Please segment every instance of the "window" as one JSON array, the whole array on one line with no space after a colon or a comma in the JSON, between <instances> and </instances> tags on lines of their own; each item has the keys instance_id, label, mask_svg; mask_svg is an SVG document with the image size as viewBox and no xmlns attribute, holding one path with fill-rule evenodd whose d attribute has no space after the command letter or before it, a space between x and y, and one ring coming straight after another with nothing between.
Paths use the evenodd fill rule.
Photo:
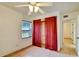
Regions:
<instances>
[{"instance_id":1,"label":"window","mask_svg":"<svg viewBox=\"0 0 79 59\"><path fill-rule=\"evenodd\" d=\"M22 23L22 29L21 27L22 33L22 38L28 38L32 36L32 25L30 24L33 24L29 21L23 20Z\"/></svg>"}]
</instances>

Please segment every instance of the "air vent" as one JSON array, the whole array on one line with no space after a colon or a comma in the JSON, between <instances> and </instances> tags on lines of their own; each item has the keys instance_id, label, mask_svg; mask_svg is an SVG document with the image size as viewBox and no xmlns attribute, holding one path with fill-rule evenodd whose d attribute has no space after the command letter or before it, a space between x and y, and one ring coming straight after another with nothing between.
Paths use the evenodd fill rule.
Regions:
<instances>
[{"instance_id":1,"label":"air vent","mask_svg":"<svg viewBox=\"0 0 79 59\"><path fill-rule=\"evenodd\" d=\"M69 16L67 15L62 16L65 18L66 18Z\"/></svg>"}]
</instances>

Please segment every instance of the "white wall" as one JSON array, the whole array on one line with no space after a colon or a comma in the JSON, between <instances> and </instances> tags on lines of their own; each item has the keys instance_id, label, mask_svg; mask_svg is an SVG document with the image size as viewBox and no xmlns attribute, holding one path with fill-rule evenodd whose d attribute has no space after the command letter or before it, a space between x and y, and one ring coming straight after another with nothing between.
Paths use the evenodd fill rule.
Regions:
<instances>
[{"instance_id":1,"label":"white wall","mask_svg":"<svg viewBox=\"0 0 79 59\"><path fill-rule=\"evenodd\" d=\"M22 14L15 11L9 8L5 7L1 5L0 6L0 56L3 56L17 50L28 46L32 44L31 42L31 38L30 38L23 40L21 38L21 20L25 19L24 18Z\"/></svg>"},{"instance_id":2,"label":"white wall","mask_svg":"<svg viewBox=\"0 0 79 59\"><path fill-rule=\"evenodd\" d=\"M69 16L67 18L63 18L63 20L71 20L75 19L73 20L77 19L77 15L79 14L79 11L74 11L74 12L62 13L62 16L67 15Z\"/></svg>"},{"instance_id":3,"label":"white wall","mask_svg":"<svg viewBox=\"0 0 79 59\"><path fill-rule=\"evenodd\" d=\"M62 46L62 21L61 17L60 12L56 11L56 12L47 13L39 16L33 17L32 20L37 19L45 20L44 19L44 18L52 16L57 16L57 31L58 35L57 33L58 43L58 52Z\"/></svg>"}]
</instances>

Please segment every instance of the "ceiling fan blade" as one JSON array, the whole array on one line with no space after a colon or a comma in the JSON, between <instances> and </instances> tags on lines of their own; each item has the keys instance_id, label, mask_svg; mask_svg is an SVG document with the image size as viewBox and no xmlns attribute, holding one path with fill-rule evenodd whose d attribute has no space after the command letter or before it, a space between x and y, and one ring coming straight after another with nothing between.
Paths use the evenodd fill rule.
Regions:
<instances>
[{"instance_id":1,"label":"ceiling fan blade","mask_svg":"<svg viewBox=\"0 0 79 59\"><path fill-rule=\"evenodd\" d=\"M35 6L34 9L34 11L35 13L39 11L39 7Z\"/></svg>"},{"instance_id":2,"label":"ceiling fan blade","mask_svg":"<svg viewBox=\"0 0 79 59\"><path fill-rule=\"evenodd\" d=\"M25 5L17 5L13 7L22 7L29 6L29 4Z\"/></svg>"},{"instance_id":3,"label":"ceiling fan blade","mask_svg":"<svg viewBox=\"0 0 79 59\"><path fill-rule=\"evenodd\" d=\"M46 13L41 9L39 7L39 12L43 14Z\"/></svg>"},{"instance_id":4,"label":"ceiling fan blade","mask_svg":"<svg viewBox=\"0 0 79 59\"><path fill-rule=\"evenodd\" d=\"M29 4L29 8L30 12L33 12L34 8L34 6L30 5Z\"/></svg>"},{"instance_id":5,"label":"ceiling fan blade","mask_svg":"<svg viewBox=\"0 0 79 59\"><path fill-rule=\"evenodd\" d=\"M36 6L52 6L52 3L46 3L48 2L44 3L45 2L41 3L37 3Z\"/></svg>"},{"instance_id":6,"label":"ceiling fan blade","mask_svg":"<svg viewBox=\"0 0 79 59\"><path fill-rule=\"evenodd\" d=\"M37 3L36 6L52 6L52 3L46 3L48 2L44 3Z\"/></svg>"}]
</instances>

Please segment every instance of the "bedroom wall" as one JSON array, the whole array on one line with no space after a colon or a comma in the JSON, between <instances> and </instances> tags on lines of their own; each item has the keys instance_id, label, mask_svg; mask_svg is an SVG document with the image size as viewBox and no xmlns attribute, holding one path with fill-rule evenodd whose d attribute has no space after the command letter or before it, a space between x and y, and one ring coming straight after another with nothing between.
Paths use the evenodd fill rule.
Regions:
<instances>
[{"instance_id":1,"label":"bedroom wall","mask_svg":"<svg viewBox=\"0 0 79 59\"><path fill-rule=\"evenodd\" d=\"M57 16L57 31L58 35L57 33L58 43L58 52L62 46L62 22L61 13L58 11L53 12L44 14L34 17L31 18L32 20L37 19L41 19L43 22L44 18L52 16Z\"/></svg>"},{"instance_id":2,"label":"bedroom wall","mask_svg":"<svg viewBox=\"0 0 79 59\"><path fill-rule=\"evenodd\" d=\"M79 14L79 11L74 11L72 12L67 12L69 13L65 12L67 13L62 13L63 16L66 15L68 15L68 17L66 18L63 17L63 21L64 20L71 20L75 19L73 20L77 19L77 15Z\"/></svg>"},{"instance_id":3,"label":"bedroom wall","mask_svg":"<svg viewBox=\"0 0 79 59\"><path fill-rule=\"evenodd\" d=\"M28 46L32 44L31 42L31 38L25 39L21 39L21 23L20 25L21 21L21 20L25 19L24 15L13 10L4 6L0 5L0 56L2 56L6 55L15 51L23 48ZM27 16L26 15L26 17L27 17ZM30 20L29 19L29 21L30 21Z\"/></svg>"}]
</instances>

